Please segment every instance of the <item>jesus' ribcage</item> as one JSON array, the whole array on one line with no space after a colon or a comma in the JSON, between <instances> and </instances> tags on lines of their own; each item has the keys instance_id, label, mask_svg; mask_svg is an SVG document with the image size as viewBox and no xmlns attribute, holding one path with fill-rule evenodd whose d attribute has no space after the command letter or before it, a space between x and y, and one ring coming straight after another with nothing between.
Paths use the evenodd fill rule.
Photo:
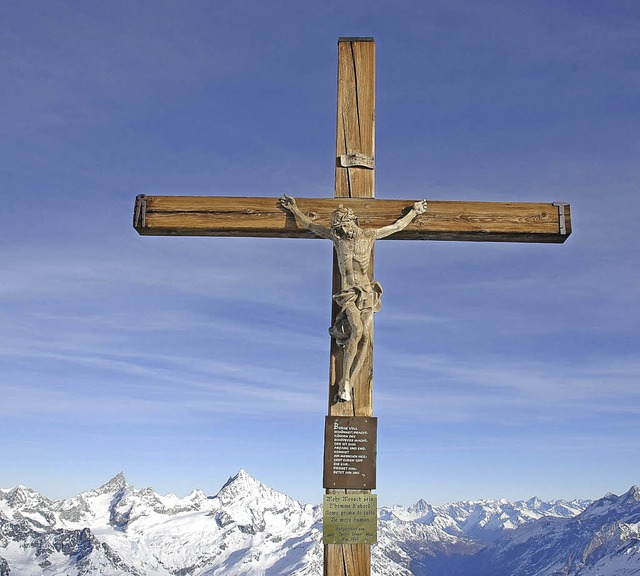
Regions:
<instances>
[{"instance_id":1,"label":"jesus' ribcage","mask_svg":"<svg viewBox=\"0 0 640 576\"><path fill-rule=\"evenodd\" d=\"M373 240L365 237L361 237L356 239L344 240L336 242L336 250L339 268L341 275L341 281L342 289L358 286L363 286L368 285L370 281L368 273L370 265L373 246Z\"/></svg>"}]
</instances>

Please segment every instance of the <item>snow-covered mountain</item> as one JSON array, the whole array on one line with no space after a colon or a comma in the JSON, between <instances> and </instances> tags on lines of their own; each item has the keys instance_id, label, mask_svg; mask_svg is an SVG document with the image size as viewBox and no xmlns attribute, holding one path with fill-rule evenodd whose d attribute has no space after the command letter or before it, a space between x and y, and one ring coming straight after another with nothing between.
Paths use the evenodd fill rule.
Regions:
<instances>
[{"instance_id":1,"label":"snow-covered mountain","mask_svg":"<svg viewBox=\"0 0 640 576\"><path fill-rule=\"evenodd\" d=\"M65 500L51 500L23 486L0 491L0 576L99 575L109 576L124 575L149 576L282 575L308 576L322 574L321 506L303 505L240 470L212 498L197 490L182 499L172 494L161 496L149 488L137 489L128 484L121 473L99 488ZM640 489L635 487L621 497L609 494L597 502L573 501L544 502L534 499L514 503L488 500L454 503L434 508L422 500L410 508L394 507L379 510L379 542L372 550L372 573L377 575L500 576L640 576Z\"/></svg>"},{"instance_id":2,"label":"snow-covered mountain","mask_svg":"<svg viewBox=\"0 0 640 576\"><path fill-rule=\"evenodd\" d=\"M505 535L480 553L475 559L475 568L477 576L509 576L515 574L524 576L549 575L608 576L631 576L640 574L640 488L635 486L622 496L610 494L592 504L581 513L572 518L545 518L523 525L519 529ZM468 574L463 569L458 575Z\"/></svg>"},{"instance_id":3,"label":"snow-covered mountain","mask_svg":"<svg viewBox=\"0 0 640 576\"><path fill-rule=\"evenodd\" d=\"M226 483L215 497L210 498L200 491L194 491L183 499L174 495L160 496L150 488L136 489L126 483L121 473L101 487L67 500L51 501L24 487L0 491L0 555L8 564L11 576L60 574L77 575L119 575L128 574L144 576L240 574L264 574L267 568L274 574L311 574L323 562L320 548L321 510L318 506L303 506L285 495L272 490L242 471Z\"/></svg>"}]
</instances>

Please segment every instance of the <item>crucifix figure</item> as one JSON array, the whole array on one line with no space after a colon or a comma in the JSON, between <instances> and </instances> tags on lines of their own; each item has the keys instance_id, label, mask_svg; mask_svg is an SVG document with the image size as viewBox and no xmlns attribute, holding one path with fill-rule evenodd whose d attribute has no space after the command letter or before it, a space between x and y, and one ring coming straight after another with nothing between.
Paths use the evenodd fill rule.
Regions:
<instances>
[{"instance_id":1,"label":"crucifix figure","mask_svg":"<svg viewBox=\"0 0 640 576\"><path fill-rule=\"evenodd\" d=\"M338 42L338 95L334 198L186 196L160 196L138 195L134 211L134 226L140 235L154 235L325 238L332 240L334 247L333 299L330 359L328 416L333 417L371 417L373 413L373 314L380 305L381 287L373 278L373 247L376 239L563 243L571 232L570 208L566 203L484 202L429 200L428 211L423 200L374 200L375 148L375 45L372 38L340 38ZM370 544L324 544L324 576L369 576L371 568ZM349 490L328 489L327 494L343 494Z\"/></svg>"},{"instance_id":2,"label":"crucifix figure","mask_svg":"<svg viewBox=\"0 0 640 576\"><path fill-rule=\"evenodd\" d=\"M329 228L315 223L299 209L293 196L284 195L281 201L282 206L293 214L298 225L309 230L318 237L331 240L334 246L340 277L340 291L334 294L333 298L340 310L329 332L339 347L343 348L342 376L339 381L336 400L340 402L351 402L351 380L364 364L368 348L373 339L373 314L381 309L380 299L383 291L379 282L371 279L370 265L375 241L384 238L402 230L418 215L423 213L428 209L426 200L415 202L407 213L392 224L378 228L361 229L358 225L354 210L341 205L332 212Z\"/></svg>"}]
</instances>

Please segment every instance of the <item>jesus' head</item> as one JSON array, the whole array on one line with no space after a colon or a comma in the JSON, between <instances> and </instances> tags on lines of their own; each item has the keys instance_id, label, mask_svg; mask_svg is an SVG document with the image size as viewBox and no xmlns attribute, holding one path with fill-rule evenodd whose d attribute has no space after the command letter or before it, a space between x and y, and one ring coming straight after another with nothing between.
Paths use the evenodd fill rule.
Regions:
<instances>
[{"instance_id":1,"label":"jesus' head","mask_svg":"<svg viewBox=\"0 0 640 576\"><path fill-rule=\"evenodd\" d=\"M331 229L339 236L351 238L355 235L358 228L356 216L352 208L346 208L341 206L332 212L330 220Z\"/></svg>"}]
</instances>

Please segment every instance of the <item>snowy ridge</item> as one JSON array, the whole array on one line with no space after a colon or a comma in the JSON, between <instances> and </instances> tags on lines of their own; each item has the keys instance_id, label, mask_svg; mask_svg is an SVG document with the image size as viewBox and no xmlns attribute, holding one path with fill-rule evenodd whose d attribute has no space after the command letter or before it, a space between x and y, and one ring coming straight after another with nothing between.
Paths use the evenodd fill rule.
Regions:
<instances>
[{"instance_id":1,"label":"snowy ridge","mask_svg":"<svg viewBox=\"0 0 640 576\"><path fill-rule=\"evenodd\" d=\"M150 488L137 489L127 483L122 472L100 487L64 500L51 500L23 486L0 491L0 576L99 575L172 576L261 575L271 576L286 575L307 576L322 573L321 507L302 504L270 488L241 469L212 498L197 489L183 499L171 494L161 496ZM531 500L515 502L488 500L453 503L435 507L422 500L408 508L396 506L379 510L379 542L372 549L372 573L377 575L500 576L640 576L640 489L635 487L620 497L610 494L595 502Z\"/></svg>"},{"instance_id":2,"label":"snowy ridge","mask_svg":"<svg viewBox=\"0 0 640 576\"><path fill-rule=\"evenodd\" d=\"M474 576L510 576L515 574L525 576L640 576L640 489L635 486L621 496L610 494L594 502L578 515L567 518L544 517L525 524L511 532L507 532L497 541L480 552L473 560ZM471 562L465 562L459 570L443 571L443 576L463 576L471 570Z\"/></svg>"},{"instance_id":3,"label":"snowy ridge","mask_svg":"<svg viewBox=\"0 0 640 576\"><path fill-rule=\"evenodd\" d=\"M559 517L571 517L580 513L591 502L582 500L544 502L537 498L511 503L505 500L485 500L450 503L436 508L421 500L409 508L394 507L383 510L381 518L387 520L394 519L419 523L437 527L451 535L476 539L482 542L490 542L501 536L504 531L512 530L526 523L546 516Z\"/></svg>"}]
</instances>

